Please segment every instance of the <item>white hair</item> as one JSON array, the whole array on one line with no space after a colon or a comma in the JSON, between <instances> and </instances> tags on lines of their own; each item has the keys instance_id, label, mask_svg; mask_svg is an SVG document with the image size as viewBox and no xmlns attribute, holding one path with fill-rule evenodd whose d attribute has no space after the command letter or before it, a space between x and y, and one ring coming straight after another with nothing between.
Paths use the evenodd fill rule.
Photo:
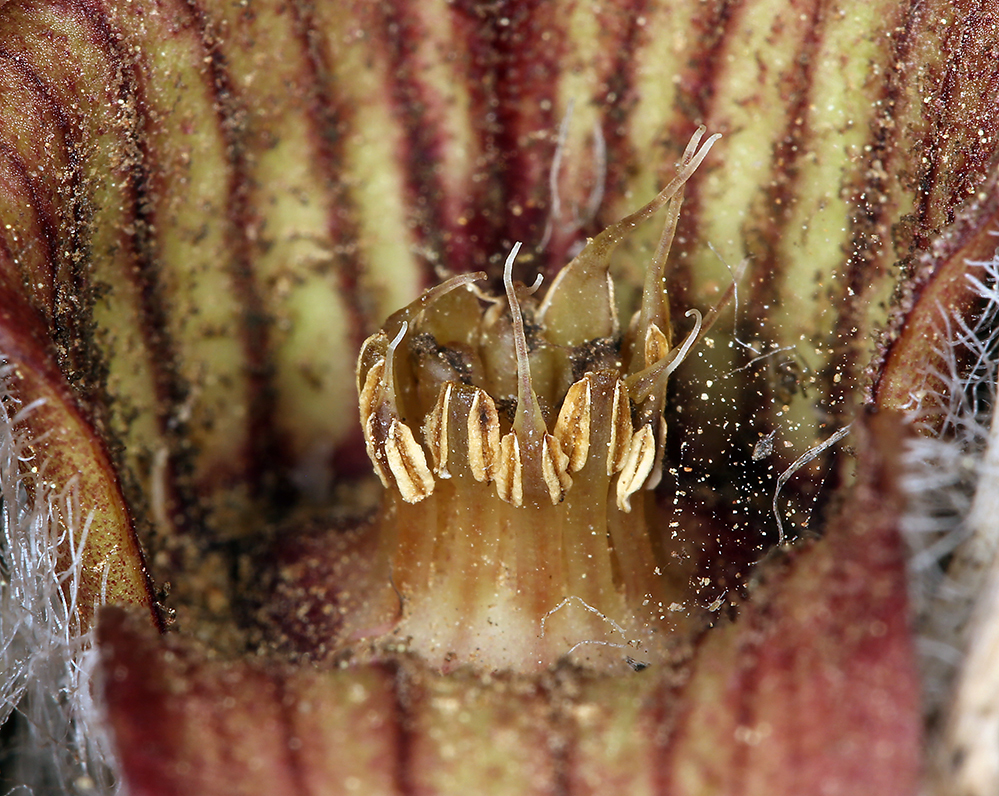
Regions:
<instances>
[{"instance_id":1,"label":"white hair","mask_svg":"<svg viewBox=\"0 0 999 796\"><path fill-rule=\"evenodd\" d=\"M910 503L903 527L910 550L909 568L917 648L922 671L925 710L930 731L930 793L959 792L978 795L999 792L999 662L982 647L999 629L994 597L999 584L996 553L999 542L999 426L994 424L999 343L999 251L991 260L969 262L966 277L982 301L982 310L971 323L950 308L939 308L948 339L939 352L939 366L930 374L941 387L913 397L914 419L924 433L908 446L906 485Z\"/></svg>"},{"instance_id":2,"label":"white hair","mask_svg":"<svg viewBox=\"0 0 999 796\"><path fill-rule=\"evenodd\" d=\"M44 478L45 462L31 453L23 422L38 404L23 405L10 388L10 366L0 368L0 725L11 718L1 769L0 792L18 796L37 793L110 794L118 792L110 757L90 684L96 661L91 632L82 631L78 605L83 550L91 519L84 515L73 483L56 493Z\"/></svg>"}]
</instances>

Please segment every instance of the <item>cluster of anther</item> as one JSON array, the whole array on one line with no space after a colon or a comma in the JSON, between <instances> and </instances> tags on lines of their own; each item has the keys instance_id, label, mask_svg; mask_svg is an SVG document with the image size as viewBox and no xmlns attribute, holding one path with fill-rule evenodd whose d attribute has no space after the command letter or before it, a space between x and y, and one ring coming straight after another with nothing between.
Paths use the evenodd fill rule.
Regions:
<instances>
[{"instance_id":1,"label":"cluster of anther","mask_svg":"<svg viewBox=\"0 0 999 796\"><path fill-rule=\"evenodd\" d=\"M672 349L663 270L678 217L681 188L719 136L713 136L697 151L701 130L690 142L676 178L650 204L602 232L559 274L542 302L525 308L520 294L535 292L512 282L512 267L521 244L516 244L506 260L504 279L509 319L496 311L501 303L474 290L473 283L486 277L482 272L453 277L388 319L384 328L364 342L358 366L361 420L368 453L385 488L396 488L406 502L415 503L432 495L437 479L450 479L458 456L475 481L494 484L499 499L518 507L542 497L557 505L572 487L572 474L581 470L591 454L599 455L609 477L617 474L616 501L621 511L630 512L630 497L643 486L656 486L667 427L663 419L667 378L681 362L700 330L700 315L694 309L695 327L682 345ZM665 204L669 207L667 223L656 257L648 272L641 306L624 341L620 340L612 284L608 274L610 254L626 233ZM488 387L503 389L490 375L487 347L503 343L510 336L516 364L516 400L512 421L505 422ZM538 396L532 377L532 358L564 370L559 376L586 371L564 391L552 430L545 417L557 407ZM421 385L401 384L399 351L408 336L410 358L422 372L406 374ZM465 318L481 315L479 301L492 305L470 335ZM420 411L420 397L428 391L438 391L430 412ZM445 304L444 296L460 288L463 296ZM530 334L525 331L524 309L532 320ZM450 319L461 316L456 330L447 330ZM510 406L509 396L499 395L501 405Z\"/></svg>"},{"instance_id":2,"label":"cluster of anther","mask_svg":"<svg viewBox=\"0 0 999 796\"><path fill-rule=\"evenodd\" d=\"M511 277L519 243L508 256L504 271L505 296L491 297L474 285L484 274L456 275L390 317L383 328L364 343L358 365L360 412L368 453L386 490L385 504L373 527L393 591L403 607L387 636L443 669L467 663L498 669L540 669L606 633L600 622L632 634L653 627L659 638L680 626L687 578L682 555L663 534L654 500L643 499L635 511L636 493L659 482L666 431L664 413L667 381L701 332L700 314L684 344L673 348L663 270L679 215L682 188L718 136L699 146L703 129L691 139L674 179L650 204L600 233L560 272L542 300ZM624 333L619 327L609 266L611 252L630 231L665 205L668 219L647 276L640 307ZM360 626L350 631L356 639L369 635Z\"/></svg>"}]
</instances>

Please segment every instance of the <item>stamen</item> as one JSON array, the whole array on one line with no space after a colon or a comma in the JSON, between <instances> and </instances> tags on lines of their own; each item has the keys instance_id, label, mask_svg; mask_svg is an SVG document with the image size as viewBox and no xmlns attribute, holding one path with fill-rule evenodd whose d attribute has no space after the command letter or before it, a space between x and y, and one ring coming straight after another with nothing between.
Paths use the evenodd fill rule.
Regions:
<instances>
[{"instance_id":1,"label":"stamen","mask_svg":"<svg viewBox=\"0 0 999 796\"><path fill-rule=\"evenodd\" d=\"M557 420L553 435L568 458L568 472L579 472L588 458L590 443L591 407L591 377L585 377L573 384L567 392Z\"/></svg>"},{"instance_id":2,"label":"stamen","mask_svg":"<svg viewBox=\"0 0 999 796\"><path fill-rule=\"evenodd\" d=\"M656 324L668 334L669 316L664 287L666 261L677 225L681 201L677 196L721 135L713 135L700 144L706 128L700 127L692 136L679 164L677 175L651 202L599 234L557 275L539 309L538 318L546 327L549 339L558 345L575 346L593 338L617 336L618 327L613 295L613 285L609 277L610 257L616 247L635 226L651 217L665 204L669 205L667 220L657 251L646 277L637 338L642 344L651 325ZM628 360L632 373L653 363L632 355Z\"/></svg>"},{"instance_id":3,"label":"stamen","mask_svg":"<svg viewBox=\"0 0 999 796\"><path fill-rule=\"evenodd\" d=\"M628 232L643 221L649 218L672 199L691 177L706 157L715 142L721 138L721 134L714 134L707 139L696 154L687 161L685 154L678 172L672 181L664 187L656 197L646 205L605 230L593 240L599 240L605 237L615 245L623 239ZM699 127L690 141L696 145L706 128ZM692 148L690 143L688 149Z\"/></svg>"},{"instance_id":4,"label":"stamen","mask_svg":"<svg viewBox=\"0 0 999 796\"><path fill-rule=\"evenodd\" d=\"M681 167L689 162L693 155L703 135L706 131L706 126L700 125L691 137L681 159Z\"/></svg>"},{"instance_id":5,"label":"stamen","mask_svg":"<svg viewBox=\"0 0 999 796\"><path fill-rule=\"evenodd\" d=\"M637 344L643 343L651 325L655 324L668 335L670 326L669 311L665 287L666 263L675 235L683 199L682 188L708 153L713 144L721 136L716 134L708 138L699 151L695 151L705 131L702 125L693 135L684 152L677 175L671 183L657 196L668 202L667 217L657 249L646 274L636 338ZM633 355L630 368L633 372L655 363L646 360L641 361ZM648 207L657 206L655 199Z\"/></svg>"},{"instance_id":6,"label":"stamen","mask_svg":"<svg viewBox=\"0 0 999 796\"><path fill-rule=\"evenodd\" d=\"M454 276L435 286L425 291L414 301L389 317L386 321L383 328L386 333L391 334L398 323L414 322L418 315L440 298L450 292L464 285L472 286L474 282L486 279L486 272L479 271Z\"/></svg>"},{"instance_id":7,"label":"stamen","mask_svg":"<svg viewBox=\"0 0 999 796\"><path fill-rule=\"evenodd\" d=\"M484 390L477 390L469 411L467 420L468 448L467 454L469 466L473 476L478 482L487 482L493 479L500 448L500 427L498 415L494 402Z\"/></svg>"},{"instance_id":8,"label":"stamen","mask_svg":"<svg viewBox=\"0 0 999 796\"><path fill-rule=\"evenodd\" d=\"M382 379L384 383L385 397L393 410L398 411L398 405L395 387L394 364L394 355L397 348L401 343L408 329L408 322L403 321L401 326L398 332L388 346L385 357L385 362Z\"/></svg>"},{"instance_id":9,"label":"stamen","mask_svg":"<svg viewBox=\"0 0 999 796\"><path fill-rule=\"evenodd\" d=\"M639 405L649 398L655 391L658 385L664 385L667 378L681 364L700 335L702 318L700 312L695 309L690 309L685 313L685 317L694 316L695 320L694 328L688 335L680 346L673 348L667 356L638 373L628 377L625 381L634 402Z\"/></svg>"},{"instance_id":10,"label":"stamen","mask_svg":"<svg viewBox=\"0 0 999 796\"><path fill-rule=\"evenodd\" d=\"M635 491L643 484L648 489L654 489L658 484L662 476L661 464L665 449L666 424L663 415L665 408L668 377L682 363L701 333L701 315L695 308L686 312L685 317L695 316L695 325L681 346L674 348L663 358L639 373L626 379L625 383L637 408L635 425L642 426L650 431L650 439L655 429L654 453L643 474L637 469L625 488L623 480L619 481L619 506L626 511L630 510L627 498L629 491ZM653 325L653 330L659 329Z\"/></svg>"},{"instance_id":11,"label":"stamen","mask_svg":"<svg viewBox=\"0 0 999 796\"><path fill-rule=\"evenodd\" d=\"M700 312L696 308L691 308L685 313L685 317L694 317L694 327L679 349L679 350L665 370L665 375L668 376L684 361L694 343L698 338L701 331L702 317Z\"/></svg>"},{"instance_id":12,"label":"stamen","mask_svg":"<svg viewBox=\"0 0 999 796\"><path fill-rule=\"evenodd\" d=\"M669 335L669 309L666 301L665 280L666 261L675 235L683 199L682 192L683 184L679 184L676 194L669 201L667 208L667 218L651 265L647 270L643 293L639 330L648 330L651 324L656 324ZM693 134L682 156L679 167L680 173L690 164L699 143L706 129L702 125ZM712 143L710 139L706 144L704 156ZM645 365L654 364L647 359Z\"/></svg>"},{"instance_id":13,"label":"stamen","mask_svg":"<svg viewBox=\"0 0 999 796\"><path fill-rule=\"evenodd\" d=\"M517 434L523 433L527 435L523 440L526 445L534 435L545 434L546 427L532 384L528 351L520 306L512 280L512 267L522 243L516 242L505 263L504 270L504 284L511 314L518 374L518 403L513 428ZM532 292L540 286L541 274L531 289Z\"/></svg>"},{"instance_id":14,"label":"stamen","mask_svg":"<svg viewBox=\"0 0 999 796\"><path fill-rule=\"evenodd\" d=\"M626 513L631 512L630 497L644 485L658 462L657 442L653 430L649 425L644 425L634 434L617 484L617 506Z\"/></svg>"},{"instance_id":15,"label":"stamen","mask_svg":"<svg viewBox=\"0 0 999 796\"><path fill-rule=\"evenodd\" d=\"M425 454L409 427L394 417L390 424L384 447L386 459L400 493L404 500L410 503L418 503L433 493L435 482L427 463Z\"/></svg>"},{"instance_id":16,"label":"stamen","mask_svg":"<svg viewBox=\"0 0 999 796\"><path fill-rule=\"evenodd\" d=\"M644 341L652 325L656 325L667 335L667 346L669 345L670 325L670 317L665 282L667 258L674 238L682 202L682 196L676 196L670 200L667 209L667 216L658 246L651 263L647 269L642 298L636 343ZM633 356L630 368L637 371L639 364L639 357ZM648 367L654 363L645 358L644 366Z\"/></svg>"},{"instance_id":17,"label":"stamen","mask_svg":"<svg viewBox=\"0 0 999 796\"><path fill-rule=\"evenodd\" d=\"M682 188L717 139L700 128L687 143L673 180L652 202L598 236L556 277L543 300L524 298L541 287L541 276L529 288L514 280L513 269L522 244L513 245L503 265L503 291L489 297L475 286L482 273L456 275L397 312L362 347L357 369L361 421L367 452L387 492L386 510L378 513L372 533L396 603L403 598L403 610L379 636L373 655L398 641L442 671L469 664L492 670L533 671L547 669L568 652L590 667L617 662L605 647L616 646L597 620L609 621L592 606L625 619L617 630L648 642L650 658L672 654L671 634L701 621L685 612L695 559L651 529L662 525L659 503L640 494L660 481L667 429L665 414L667 381L734 295L734 284L709 315L688 311L694 329L673 345L665 284L668 253L677 230ZM640 302L628 332L622 335L609 271L611 252L633 227L666 206L666 219ZM511 418L496 410L514 395L517 403ZM438 298L459 287L469 288L437 303ZM555 195L554 211L571 209ZM587 610L563 611L574 601ZM550 434L541 405L555 426ZM558 164L551 185L557 189Z\"/></svg>"}]
</instances>

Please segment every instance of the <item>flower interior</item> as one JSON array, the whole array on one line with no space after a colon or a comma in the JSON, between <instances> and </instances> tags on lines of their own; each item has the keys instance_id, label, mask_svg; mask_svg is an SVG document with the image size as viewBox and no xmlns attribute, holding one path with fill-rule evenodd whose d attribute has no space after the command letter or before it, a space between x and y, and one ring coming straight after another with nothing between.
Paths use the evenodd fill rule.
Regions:
<instances>
[{"instance_id":1,"label":"flower interior","mask_svg":"<svg viewBox=\"0 0 999 796\"><path fill-rule=\"evenodd\" d=\"M357 370L361 420L368 453L385 490L381 508L364 538L369 573L344 588L353 607L337 626L335 648L405 649L444 671L460 666L524 672L546 669L566 656L582 666L638 666L669 655L672 637L696 620L685 601L692 561L662 532L667 522L652 490L659 481L667 429L664 417L668 379L702 331L700 314L692 309L693 330L674 347L663 272L679 215L683 187L719 136L702 141L703 128L692 137L673 180L652 202L599 234L561 271L543 297L512 278L519 243L505 260L503 296L490 296L475 285L485 274L461 274L442 283L393 315L362 347ZM666 206L665 230L646 277L640 306L625 329L618 320L609 269L611 253L633 227Z\"/></svg>"}]
</instances>

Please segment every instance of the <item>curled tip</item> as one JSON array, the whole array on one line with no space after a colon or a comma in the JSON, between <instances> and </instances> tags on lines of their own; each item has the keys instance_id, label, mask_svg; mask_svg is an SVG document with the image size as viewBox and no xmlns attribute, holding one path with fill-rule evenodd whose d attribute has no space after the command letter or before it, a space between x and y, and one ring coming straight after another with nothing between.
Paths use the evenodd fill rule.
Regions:
<instances>
[{"instance_id":1,"label":"curled tip","mask_svg":"<svg viewBox=\"0 0 999 796\"><path fill-rule=\"evenodd\" d=\"M693 160L696 151L701 160L707 155L714 143L722 137L722 134L718 133L713 134L707 138L701 146L701 141L706 131L705 125L700 125L692 136L685 150L681 163L685 165Z\"/></svg>"},{"instance_id":2,"label":"curled tip","mask_svg":"<svg viewBox=\"0 0 999 796\"><path fill-rule=\"evenodd\" d=\"M513 247L505 262L503 280L511 314L518 371L518 403L522 403L524 398L524 390L530 391L530 378L528 356L526 341L519 301L513 285L512 274L512 266L521 247L521 242L516 242Z\"/></svg>"},{"instance_id":3,"label":"curled tip","mask_svg":"<svg viewBox=\"0 0 999 796\"><path fill-rule=\"evenodd\" d=\"M689 162L697 148L707 128L703 125L699 125L691 137L681 159L681 164L685 164Z\"/></svg>"},{"instance_id":4,"label":"curled tip","mask_svg":"<svg viewBox=\"0 0 999 796\"><path fill-rule=\"evenodd\" d=\"M450 292L462 286L471 285L475 282L486 279L486 273L481 271L455 275L425 292L416 300L392 315L386 322L384 328L388 333L399 324L404 324L412 320L438 299Z\"/></svg>"},{"instance_id":5,"label":"curled tip","mask_svg":"<svg viewBox=\"0 0 999 796\"><path fill-rule=\"evenodd\" d=\"M665 357L650 365L640 372L629 377L626 382L633 400L637 403L641 403L659 390L665 395L665 385L667 379L685 359L691 348L697 341L702 333L702 315L697 309L690 309L685 313L685 317L694 317L694 327L681 345L673 348Z\"/></svg>"},{"instance_id":6,"label":"curled tip","mask_svg":"<svg viewBox=\"0 0 999 796\"><path fill-rule=\"evenodd\" d=\"M387 353L387 358L392 356L395 350L401 343L408 329L408 321L403 321L398 332L388 346Z\"/></svg>"},{"instance_id":7,"label":"curled tip","mask_svg":"<svg viewBox=\"0 0 999 796\"><path fill-rule=\"evenodd\" d=\"M408 330L409 325L407 321L402 321L400 329L392 340L388 345L385 356L384 375L387 398L393 407L397 407L394 372L394 355L396 350L403 340Z\"/></svg>"},{"instance_id":8,"label":"curled tip","mask_svg":"<svg viewBox=\"0 0 999 796\"><path fill-rule=\"evenodd\" d=\"M684 361L692 346L699 338L701 332L702 320L701 314L698 309L691 308L685 313L685 317L694 317L694 327L682 344L675 355L665 369L664 375L668 376Z\"/></svg>"},{"instance_id":9,"label":"curled tip","mask_svg":"<svg viewBox=\"0 0 999 796\"><path fill-rule=\"evenodd\" d=\"M513 295L512 274L512 268L523 242L518 241L513 246L505 262L503 278L508 297L511 301L511 307L515 299Z\"/></svg>"},{"instance_id":10,"label":"curled tip","mask_svg":"<svg viewBox=\"0 0 999 796\"><path fill-rule=\"evenodd\" d=\"M650 203L621 221L615 227L626 224L632 226L649 217L674 198L693 175L709 153L715 142L722 137L719 133L714 134L701 144L701 139L706 129L702 125L695 132L688 143L680 162L677 174L660 192Z\"/></svg>"},{"instance_id":11,"label":"curled tip","mask_svg":"<svg viewBox=\"0 0 999 796\"><path fill-rule=\"evenodd\" d=\"M526 396L532 394L527 346L518 296L514 287L512 277L512 266L521 247L521 242L516 242L513 247L505 262L503 280L511 314L518 373L518 417Z\"/></svg>"}]
</instances>

